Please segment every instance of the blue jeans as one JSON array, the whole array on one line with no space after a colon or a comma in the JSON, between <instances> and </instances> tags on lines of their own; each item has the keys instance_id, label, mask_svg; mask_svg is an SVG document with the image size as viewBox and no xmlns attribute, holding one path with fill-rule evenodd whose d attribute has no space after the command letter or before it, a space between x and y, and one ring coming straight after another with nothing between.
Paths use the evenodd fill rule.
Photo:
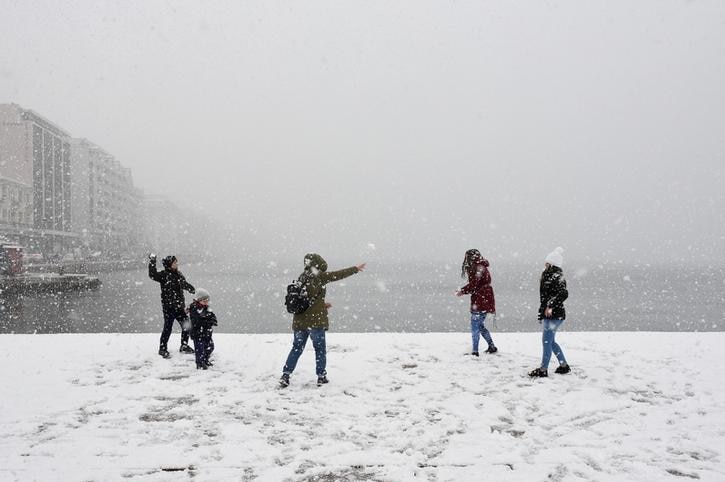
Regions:
<instances>
[{"instance_id":1,"label":"blue jeans","mask_svg":"<svg viewBox=\"0 0 725 482\"><path fill-rule=\"evenodd\" d=\"M492 339L489 331L485 325L485 321L487 314L486 312L471 312L471 331L473 347L472 352L479 352L479 337L482 336L490 347L495 346Z\"/></svg>"},{"instance_id":2,"label":"blue jeans","mask_svg":"<svg viewBox=\"0 0 725 482\"><path fill-rule=\"evenodd\" d=\"M549 364L550 359L553 351L560 364L568 364L560 347L555 340L556 330L563 324L564 320L558 319L543 319L542 322L543 332L542 336L543 350L543 354L541 368L547 369Z\"/></svg>"},{"instance_id":3,"label":"blue jeans","mask_svg":"<svg viewBox=\"0 0 725 482\"><path fill-rule=\"evenodd\" d=\"M316 368L317 377L326 376L326 347L325 330L321 328L313 328L308 330L294 331L293 345L283 369L283 373L290 374L295 370L297 363L306 345L308 338L311 338L315 352Z\"/></svg>"}]
</instances>

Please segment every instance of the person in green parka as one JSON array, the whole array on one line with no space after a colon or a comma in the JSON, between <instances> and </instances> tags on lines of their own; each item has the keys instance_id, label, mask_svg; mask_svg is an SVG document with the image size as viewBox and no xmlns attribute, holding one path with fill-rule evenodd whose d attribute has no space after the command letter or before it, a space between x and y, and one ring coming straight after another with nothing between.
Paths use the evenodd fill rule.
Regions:
<instances>
[{"instance_id":1,"label":"person in green parka","mask_svg":"<svg viewBox=\"0 0 725 482\"><path fill-rule=\"evenodd\" d=\"M293 317L293 329L294 335L292 348L285 363L282 376L279 382L282 387L288 387L290 376L294 370L309 338L311 338L315 352L317 382L318 386L329 382L326 376L326 344L325 333L329 327L328 309L333 305L325 301L326 289L326 284L346 278L364 270L365 263L337 271L327 272L328 264L319 254L307 254L304 258L305 269L298 279L305 288L310 302L309 308Z\"/></svg>"}]
</instances>

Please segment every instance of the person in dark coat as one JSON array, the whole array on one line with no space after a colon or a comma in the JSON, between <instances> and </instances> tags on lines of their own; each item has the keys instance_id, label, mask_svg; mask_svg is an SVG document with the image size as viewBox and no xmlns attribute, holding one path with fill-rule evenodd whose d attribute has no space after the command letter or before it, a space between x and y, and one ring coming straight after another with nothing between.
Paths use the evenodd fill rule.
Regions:
<instances>
[{"instance_id":1,"label":"person in dark coat","mask_svg":"<svg viewBox=\"0 0 725 482\"><path fill-rule=\"evenodd\" d=\"M200 288L195 293L194 300L189 307L189 314L191 322L191 337L194 342L197 369L207 369L213 364L208 360L214 349L214 343L212 339L213 327L218 325L216 316L209 307L210 296L207 290Z\"/></svg>"},{"instance_id":2,"label":"person in dark coat","mask_svg":"<svg viewBox=\"0 0 725 482\"><path fill-rule=\"evenodd\" d=\"M162 308L164 320L164 326L160 338L159 355L165 358L171 357L166 347L172 331L174 321L178 321L182 327L180 353L194 353L193 349L188 345L189 335L187 326L188 320L185 309L184 289L192 294L196 291L193 286L187 282L184 276L178 269L178 259L174 256L167 256L161 261L165 270L157 271L156 262L156 256L152 254L149 258L148 274L151 279L160 283Z\"/></svg>"},{"instance_id":3,"label":"person in dark coat","mask_svg":"<svg viewBox=\"0 0 725 482\"><path fill-rule=\"evenodd\" d=\"M328 309L333 306L325 301L326 287L328 283L343 279L364 270L365 263L337 271L327 272L328 264L319 254L307 254L304 259L305 269L298 279L305 287L307 294L311 302L310 307L302 313L295 314L293 318L293 345L283 368L283 374L279 382L281 387L287 387L289 383L289 377L293 372L309 338L311 338L315 351L317 382L318 386L329 382L326 376L326 339L325 334L329 327Z\"/></svg>"},{"instance_id":4,"label":"person in dark coat","mask_svg":"<svg viewBox=\"0 0 725 482\"><path fill-rule=\"evenodd\" d=\"M559 246L545 258L545 267L540 279L540 304L538 312L538 317L543 329L542 339L543 351L541 366L531 371L528 376L535 377L547 377L549 363L552 353L556 356L560 364L554 373L565 374L571 371L562 350L555 340L556 331L563 323L566 318L564 302L568 297L567 284L562 271L563 259L563 249Z\"/></svg>"},{"instance_id":5,"label":"person in dark coat","mask_svg":"<svg viewBox=\"0 0 725 482\"><path fill-rule=\"evenodd\" d=\"M470 309L471 317L472 355L479 356L479 345L480 337L484 338L488 345L486 353L492 354L498 351L485 324L485 320L489 314L494 315L496 311L494 294L492 286L488 260L482 257L478 249L470 249L465 254L461 272L461 276L468 279L468 283L456 292L456 296L471 295L471 302Z\"/></svg>"}]
</instances>

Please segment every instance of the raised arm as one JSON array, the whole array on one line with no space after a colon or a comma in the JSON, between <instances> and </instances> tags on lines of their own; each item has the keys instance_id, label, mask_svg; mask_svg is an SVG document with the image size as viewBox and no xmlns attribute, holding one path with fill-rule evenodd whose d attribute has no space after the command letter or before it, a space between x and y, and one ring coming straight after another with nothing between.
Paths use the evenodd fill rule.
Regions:
<instances>
[{"instance_id":1,"label":"raised arm","mask_svg":"<svg viewBox=\"0 0 725 482\"><path fill-rule=\"evenodd\" d=\"M343 269L336 271L328 272L324 272L321 276L323 283L327 283L337 281L346 278L355 274L359 271L355 266Z\"/></svg>"},{"instance_id":2,"label":"raised arm","mask_svg":"<svg viewBox=\"0 0 725 482\"><path fill-rule=\"evenodd\" d=\"M346 278L364 270L367 263L362 263L362 264L355 266L336 271L329 272L325 272L321 274L320 278L323 283L334 282Z\"/></svg>"},{"instance_id":3,"label":"raised arm","mask_svg":"<svg viewBox=\"0 0 725 482\"><path fill-rule=\"evenodd\" d=\"M162 277L157 270L156 263L156 258L154 257L149 259L148 272L148 277L155 281L160 282L162 281Z\"/></svg>"}]
</instances>

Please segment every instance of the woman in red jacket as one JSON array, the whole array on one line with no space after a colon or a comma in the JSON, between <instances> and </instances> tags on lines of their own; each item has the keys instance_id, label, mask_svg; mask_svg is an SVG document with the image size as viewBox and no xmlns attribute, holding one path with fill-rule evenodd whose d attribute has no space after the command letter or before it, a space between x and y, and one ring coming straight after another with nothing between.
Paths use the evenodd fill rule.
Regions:
<instances>
[{"instance_id":1,"label":"woman in red jacket","mask_svg":"<svg viewBox=\"0 0 725 482\"><path fill-rule=\"evenodd\" d=\"M491 276L488 269L489 263L480 253L477 249L470 249L465 254L461 276L468 279L468 283L457 292L456 296L471 295L471 317L472 355L479 356L479 336L483 337L489 346L485 353L493 354L498 351L485 324L485 320L488 314L495 314L495 302L493 289L491 285Z\"/></svg>"}]
</instances>

